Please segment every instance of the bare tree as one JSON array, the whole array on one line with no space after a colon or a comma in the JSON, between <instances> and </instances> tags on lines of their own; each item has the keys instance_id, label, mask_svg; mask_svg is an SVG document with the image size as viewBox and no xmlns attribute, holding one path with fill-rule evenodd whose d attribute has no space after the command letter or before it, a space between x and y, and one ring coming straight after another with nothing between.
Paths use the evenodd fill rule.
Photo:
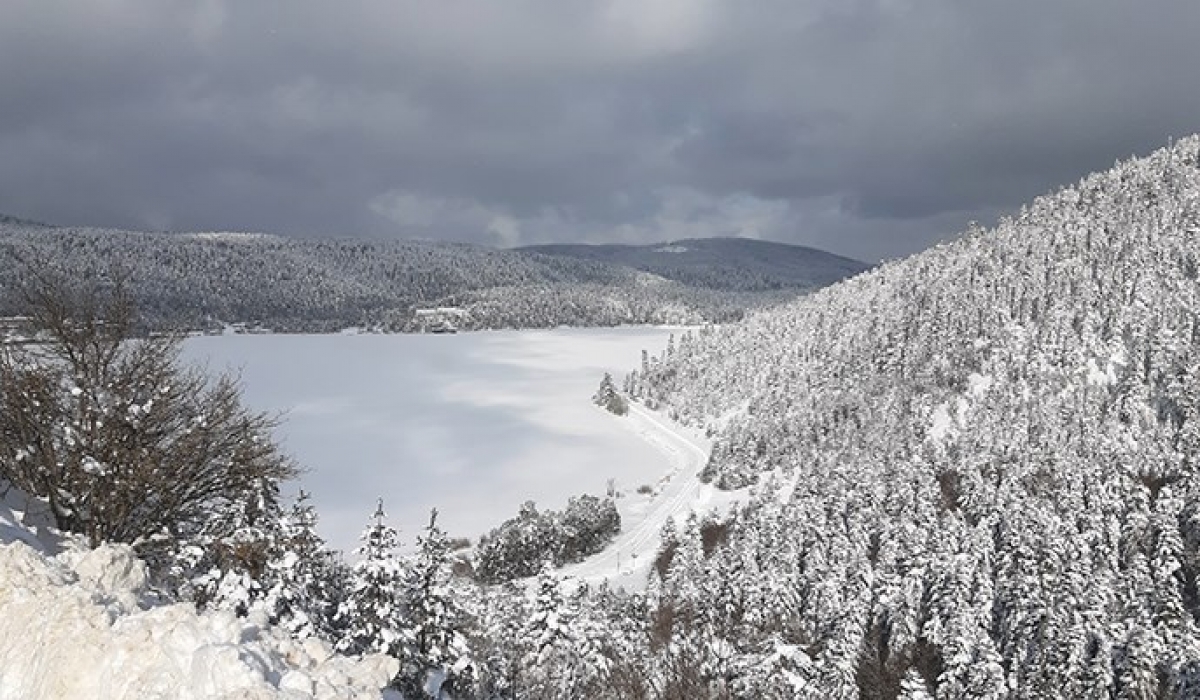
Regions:
<instances>
[{"instance_id":1,"label":"bare tree","mask_svg":"<svg viewBox=\"0 0 1200 700\"><path fill-rule=\"evenodd\" d=\"M37 278L22 291L36 333L36 343L0 347L0 476L27 492L47 499L61 529L86 535L93 546L106 541L134 543L154 535L198 528L213 510L252 497L264 481L277 482L294 476L298 471L269 438L274 419L243 407L238 379L224 374L210 381L201 371L181 365L179 337L135 337L136 310L126 287L120 280L99 292L82 292L60 281Z\"/></svg>"}]
</instances>

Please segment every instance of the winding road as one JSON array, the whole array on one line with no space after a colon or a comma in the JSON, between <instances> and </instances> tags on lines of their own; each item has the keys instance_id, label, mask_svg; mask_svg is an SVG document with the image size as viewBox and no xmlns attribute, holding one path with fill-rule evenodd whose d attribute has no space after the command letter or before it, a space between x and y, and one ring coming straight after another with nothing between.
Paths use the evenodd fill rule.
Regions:
<instances>
[{"instance_id":1,"label":"winding road","mask_svg":"<svg viewBox=\"0 0 1200 700\"><path fill-rule=\"evenodd\" d=\"M645 512L626 515L623 530L607 548L582 562L564 567L560 572L561 576L589 583L608 582L616 587L639 589L645 586L646 574L658 549L660 534L668 518L679 516L679 521L695 510L709 503L713 488L701 482L698 477L708 458L708 444L688 435L659 414L631 402L626 419L637 422L631 427L665 453L671 462L671 470L658 482L658 491L651 499Z\"/></svg>"}]
</instances>

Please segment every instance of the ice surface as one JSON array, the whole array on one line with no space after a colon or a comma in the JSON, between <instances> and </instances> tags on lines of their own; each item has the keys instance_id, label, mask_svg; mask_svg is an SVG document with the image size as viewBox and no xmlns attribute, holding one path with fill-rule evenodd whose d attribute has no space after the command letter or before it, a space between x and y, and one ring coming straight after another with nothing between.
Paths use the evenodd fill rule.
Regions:
<instances>
[{"instance_id":1,"label":"ice surface","mask_svg":"<svg viewBox=\"0 0 1200 700\"><path fill-rule=\"evenodd\" d=\"M185 357L208 365L211 370L241 370L247 403L259 410L287 412L276 436L306 470L299 484L311 491L320 516L320 533L335 547L350 551L379 497L383 497L392 523L409 543L428 520L429 508L439 508L439 520L451 535L475 537L516 514L521 503L532 498L542 508L561 508L570 495L605 493L610 477L619 489L631 494L642 484L655 484L671 466L662 453L627 425L589 402L604 372L611 372L619 385L626 371L639 365L642 349L659 354L676 328L624 328L485 332L448 335L228 335L191 338L185 343Z\"/></svg>"}]
</instances>

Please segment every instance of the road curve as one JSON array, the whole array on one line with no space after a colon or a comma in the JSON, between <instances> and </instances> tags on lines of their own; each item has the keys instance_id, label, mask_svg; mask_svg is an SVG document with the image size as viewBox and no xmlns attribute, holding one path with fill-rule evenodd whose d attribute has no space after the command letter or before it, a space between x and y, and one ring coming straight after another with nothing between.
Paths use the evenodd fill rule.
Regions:
<instances>
[{"instance_id":1,"label":"road curve","mask_svg":"<svg viewBox=\"0 0 1200 700\"><path fill-rule=\"evenodd\" d=\"M563 568L560 575L591 583L607 582L628 588L642 588L645 584L645 573L658 549L660 534L668 518L679 516L684 517L701 503L704 491L708 490L698 477L708 458L708 446L682 432L668 420L656 413L631 402L629 418L642 422L653 434L652 444L664 451L673 462L672 469L658 493L654 496L648 511L628 524L613 542L602 551L583 561Z\"/></svg>"}]
</instances>

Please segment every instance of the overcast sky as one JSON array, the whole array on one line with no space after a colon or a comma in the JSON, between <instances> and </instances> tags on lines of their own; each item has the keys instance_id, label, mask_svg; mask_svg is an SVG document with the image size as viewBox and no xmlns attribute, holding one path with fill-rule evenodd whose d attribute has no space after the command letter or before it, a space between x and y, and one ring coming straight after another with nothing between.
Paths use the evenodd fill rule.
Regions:
<instances>
[{"instance_id":1,"label":"overcast sky","mask_svg":"<svg viewBox=\"0 0 1200 700\"><path fill-rule=\"evenodd\" d=\"M283 0L1 0L0 5L0 212L61 224L180 230L253 230L289 234L455 239L497 245L558 241L647 242L690 236L739 235L802 243L870 260L907 254L954 235L971 219L987 222L1043 192L1200 129L1200 1L1182 0L382 0L375 2Z\"/></svg>"}]
</instances>

